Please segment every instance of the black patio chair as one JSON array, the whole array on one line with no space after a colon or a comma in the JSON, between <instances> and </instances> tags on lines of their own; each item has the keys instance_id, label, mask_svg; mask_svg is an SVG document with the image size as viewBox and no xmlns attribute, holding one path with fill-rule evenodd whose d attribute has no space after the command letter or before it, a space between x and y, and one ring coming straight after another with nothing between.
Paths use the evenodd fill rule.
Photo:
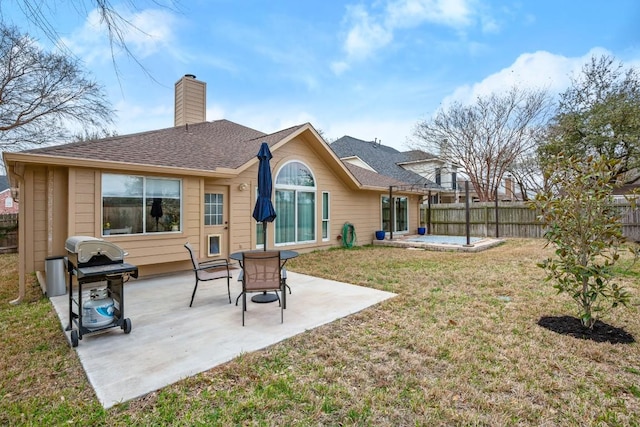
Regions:
<instances>
[{"instance_id":1,"label":"black patio chair","mask_svg":"<svg viewBox=\"0 0 640 427\"><path fill-rule=\"evenodd\" d=\"M223 258L215 259L199 262L190 243L188 242L184 245L190 255L195 275L195 284L191 298L190 307L192 306L198 285L199 281L209 281L226 278L227 283L229 303L231 304L230 287L230 282L231 274L228 260Z\"/></svg>"}]
</instances>

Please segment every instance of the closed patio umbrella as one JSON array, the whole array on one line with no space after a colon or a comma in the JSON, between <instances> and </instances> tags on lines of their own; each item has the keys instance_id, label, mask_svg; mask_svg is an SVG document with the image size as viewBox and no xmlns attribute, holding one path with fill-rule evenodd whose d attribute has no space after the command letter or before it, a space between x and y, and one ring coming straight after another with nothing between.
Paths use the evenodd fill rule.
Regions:
<instances>
[{"instance_id":1,"label":"closed patio umbrella","mask_svg":"<svg viewBox=\"0 0 640 427\"><path fill-rule=\"evenodd\" d=\"M258 196L253 213L253 218L257 221L263 223L263 243L265 252L267 246L266 242L267 228L267 223L273 222L276 217L276 213L271 201L272 185L272 176L270 166L270 161L272 157L268 144L263 142L257 155L259 160L258 177Z\"/></svg>"},{"instance_id":2,"label":"closed patio umbrella","mask_svg":"<svg viewBox=\"0 0 640 427\"><path fill-rule=\"evenodd\" d=\"M258 177L258 196L253 213L253 218L257 221L263 223L263 247L266 252L267 248L267 223L274 221L276 214L275 210L271 201L272 185L272 176L270 168L270 161L272 157L268 144L263 142L257 155L259 160ZM277 295L264 293L252 297L252 301L260 303L272 302L278 299Z\"/></svg>"}]
</instances>

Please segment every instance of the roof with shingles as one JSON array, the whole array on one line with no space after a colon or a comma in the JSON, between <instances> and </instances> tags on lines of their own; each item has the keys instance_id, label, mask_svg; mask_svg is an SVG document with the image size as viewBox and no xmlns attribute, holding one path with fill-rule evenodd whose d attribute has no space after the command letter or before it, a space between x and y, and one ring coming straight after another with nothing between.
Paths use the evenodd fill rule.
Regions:
<instances>
[{"instance_id":1,"label":"roof with shingles","mask_svg":"<svg viewBox=\"0 0 640 427\"><path fill-rule=\"evenodd\" d=\"M420 150L410 150L412 151L400 152L396 159L397 163L408 163L429 160L437 159L437 156Z\"/></svg>"},{"instance_id":2,"label":"roof with shingles","mask_svg":"<svg viewBox=\"0 0 640 427\"><path fill-rule=\"evenodd\" d=\"M408 185L406 183L395 179L360 167L347 162L343 162L348 169L363 186L376 187L380 187L399 186L404 187Z\"/></svg>"},{"instance_id":3,"label":"roof with shingles","mask_svg":"<svg viewBox=\"0 0 640 427\"><path fill-rule=\"evenodd\" d=\"M299 125L270 134L264 133L227 120L219 120L200 123L96 140L78 142L23 151L28 153L72 158L109 161L203 170L214 170L220 168L236 169L255 157L262 142L266 142L272 146L306 125Z\"/></svg>"},{"instance_id":4,"label":"roof with shingles","mask_svg":"<svg viewBox=\"0 0 640 427\"><path fill-rule=\"evenodd\" d=\"M227 120L214 121L150 131L133 134L26 150L21 153L73 159L141 164L162 167L171 167L198 170L213 171L217 169L238 169L254 158L262 142L266 142L271 147L299 130L308 124L294 126L271 134L267 134ZM362 186L372 188L407 187L415 183L416 174L407 171L403 176L410 180L401 180L402 176L378 173L341 161L345 167ZM381 150L389 154L400 154L396 149L382 146Z\"/></svg>"},{"instance_id":5,"label":"roof with shingles","mask_svg":"<svg viewBox=\"0 0 640 427\"><path fill-rule=\"evenodd\" d=\"M348 136L343 136L329 145L333 150L341 159L356 156L365 162L381 175L385 175L401 182L408 184L433 188L440 187L432 181L414 172L402 168L399 163L416 160L420 157L424 157L427 153L416 151L412 151L404 153L397 150L391 147L385 146L373 141L365 141Z\"/></svg>"}]
</instances>

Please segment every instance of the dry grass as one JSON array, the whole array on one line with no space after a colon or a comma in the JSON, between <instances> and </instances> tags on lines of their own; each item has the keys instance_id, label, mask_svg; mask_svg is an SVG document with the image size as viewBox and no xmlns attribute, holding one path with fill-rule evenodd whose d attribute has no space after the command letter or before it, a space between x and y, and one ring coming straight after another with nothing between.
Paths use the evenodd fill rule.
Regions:
<instances>
[{"instance_id":1,"label":"dry grass","mask_svg":"<svg viewBox=\"0 0 640 427\"><path fill-rule=\"evenodd\" d=\"M617 345L576 339L554 333L537 325L540 316L575 314L573 303L543 282L543 271L534 265L550 252L539 240L510 240L503 246L475 254L418 251L394 248L368 247L305 254L288 264L295 271L395 292L399 296L361 312L297 336L259 352L244 355L231 362L105 412L101 409L84 377L74 351L67 346L49 302L32 289L26 304L13 308L4 302L15 296L14 273L0 280L0 326L2 333L0 392L0 424L149 425L508 425L640 425L640 348L638 343ZM626 330L640 340L640 266L620 277L632 295L631 307L614 311L603 321ZM0 258L9 270L16 260Z\"/></svg>"}]
</instances>

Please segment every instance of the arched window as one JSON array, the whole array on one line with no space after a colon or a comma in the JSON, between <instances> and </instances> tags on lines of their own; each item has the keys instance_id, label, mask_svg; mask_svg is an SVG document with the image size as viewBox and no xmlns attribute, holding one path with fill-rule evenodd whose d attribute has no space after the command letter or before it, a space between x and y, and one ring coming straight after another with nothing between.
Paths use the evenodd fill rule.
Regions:
<instances>
[{"instance_id":1,"label":"arched window","mask_svg":"<svg viewBox=\"0 0 640 427\"><path fill-rule=\"evenodd\" d=\"M284 165L277 174L275 181L275 207L277 215L275 222L275 244L289 244L315 241L316 190L315 179L310 169L302 163L297 161L292 161Z\"/></svg>"}]
</instances>

